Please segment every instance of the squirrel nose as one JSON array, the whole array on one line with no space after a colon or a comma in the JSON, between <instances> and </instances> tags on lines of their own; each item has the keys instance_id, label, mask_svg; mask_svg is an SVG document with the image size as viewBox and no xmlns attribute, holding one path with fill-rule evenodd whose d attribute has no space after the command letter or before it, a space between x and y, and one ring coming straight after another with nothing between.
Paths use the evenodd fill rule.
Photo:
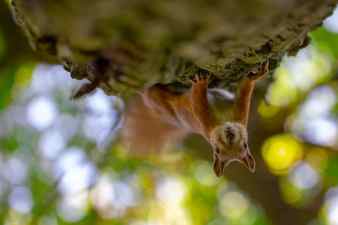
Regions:
<instances>
[{"instance_id":1,"label":"squirrel nose","mask_svg":"<svg viewBox=\"0 0 338 225\"><path fill-rule=\"evenodd\" d=\"M249 151L248 151L240 157L240 161L248 168L251 173L255 172L255 169L256 165L255 160Z\"/></svg>"}]
</instances>

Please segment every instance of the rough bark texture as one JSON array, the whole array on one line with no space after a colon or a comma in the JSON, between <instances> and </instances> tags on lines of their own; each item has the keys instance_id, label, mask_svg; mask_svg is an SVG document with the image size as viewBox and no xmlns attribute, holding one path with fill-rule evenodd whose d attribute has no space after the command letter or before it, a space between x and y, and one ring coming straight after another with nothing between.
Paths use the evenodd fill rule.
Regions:
<instances>
[{"instance_id":1,"label":"rough bark texture","mask_svg":"<svg viewBox=\"0 0 338 225\"><path fill-rule=\"evenodd\" d=\"M10 5L16 21L24 30L32 47L49 58L55 58L71 72L73 78L90 80L93 84L86 89L92 89L99 85L108 95L128 94L132 91L154 83L173 83L174 87L187 86L189 77L198 72L210 73L214 78L211 86L227 86L237 81L249 71L257 69L258 65L269 58L271 71L276 67L285 53L294 54L300 48L307 44L307 33L322 22L332 11L338 0L176 0L172 1L120 0L98 0L94 2L90 0L11 0Z\"/></svg>"}]
</instances>

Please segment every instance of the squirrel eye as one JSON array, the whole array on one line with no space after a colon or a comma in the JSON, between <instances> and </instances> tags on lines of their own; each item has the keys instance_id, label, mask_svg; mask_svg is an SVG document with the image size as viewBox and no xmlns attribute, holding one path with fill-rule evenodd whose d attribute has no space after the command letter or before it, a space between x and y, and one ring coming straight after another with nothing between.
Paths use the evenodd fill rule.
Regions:
<instances>
[{"instance_id":1,"label":"squirrel eye","mask_svg":"<svg viewBox=\"0 0 338 225\"><path fill-rule=\"evenodd\" d=\"M245 142L243 146L244 146L245 150L246 149L248 148L248 144Z\"/></svg>"}]
</instances>

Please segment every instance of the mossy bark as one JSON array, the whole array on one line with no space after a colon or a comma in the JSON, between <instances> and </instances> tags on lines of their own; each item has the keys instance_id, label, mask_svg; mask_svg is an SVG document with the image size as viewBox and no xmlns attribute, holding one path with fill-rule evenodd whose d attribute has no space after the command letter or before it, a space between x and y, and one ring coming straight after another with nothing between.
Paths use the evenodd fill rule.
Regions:
<instances>
[{"instance_id":1,"label":"mossy bark","mask_svg":"<svg viewBox=\"0 0 338 225\"><path fill-rule=\"evenodd\" d=\"M129 94L133 91L155 83L173 83L175 87L187 85L190 77L199 72L207 73L213 76L212 86L222 87L234 83L249 72L258 68L259 64L269 59L271 71L277 66L284 54L289 53L293 54L307 43L307 33L321 23L323 19L331 13L338 0L184 0L166 1L158 0L149 2L145 0L74 0L11 0L10 3L13 14L17 22L24 30L33 48L47 57L56 59L70 71L73 78L90 80L93 84L91 88L99 86L109 95L122 94Z\"/></svg>"}]
</instances>

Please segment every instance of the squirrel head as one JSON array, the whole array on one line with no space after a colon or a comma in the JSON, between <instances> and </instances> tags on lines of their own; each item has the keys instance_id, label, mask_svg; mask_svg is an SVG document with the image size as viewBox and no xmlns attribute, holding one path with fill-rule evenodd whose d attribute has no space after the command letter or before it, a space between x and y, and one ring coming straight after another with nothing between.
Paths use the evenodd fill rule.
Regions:
<instances>
[{"instance_id":1,"label":"squirrel head","mask_svg":"<svg viewBox=\"0 0 338 225\"><path fill-rule=\"evenodd\" d=\"M246 128L240 123L236 122L228 122L216 127L211 131L210 138L210 144L212 145L214 158L213 167L214 171L217 176L223 176L224 168L232 162L237 161L244 164L251 172L255 172L255 161L249 149L248 144L248 137Z\"/></svg>"}]
</instances>

